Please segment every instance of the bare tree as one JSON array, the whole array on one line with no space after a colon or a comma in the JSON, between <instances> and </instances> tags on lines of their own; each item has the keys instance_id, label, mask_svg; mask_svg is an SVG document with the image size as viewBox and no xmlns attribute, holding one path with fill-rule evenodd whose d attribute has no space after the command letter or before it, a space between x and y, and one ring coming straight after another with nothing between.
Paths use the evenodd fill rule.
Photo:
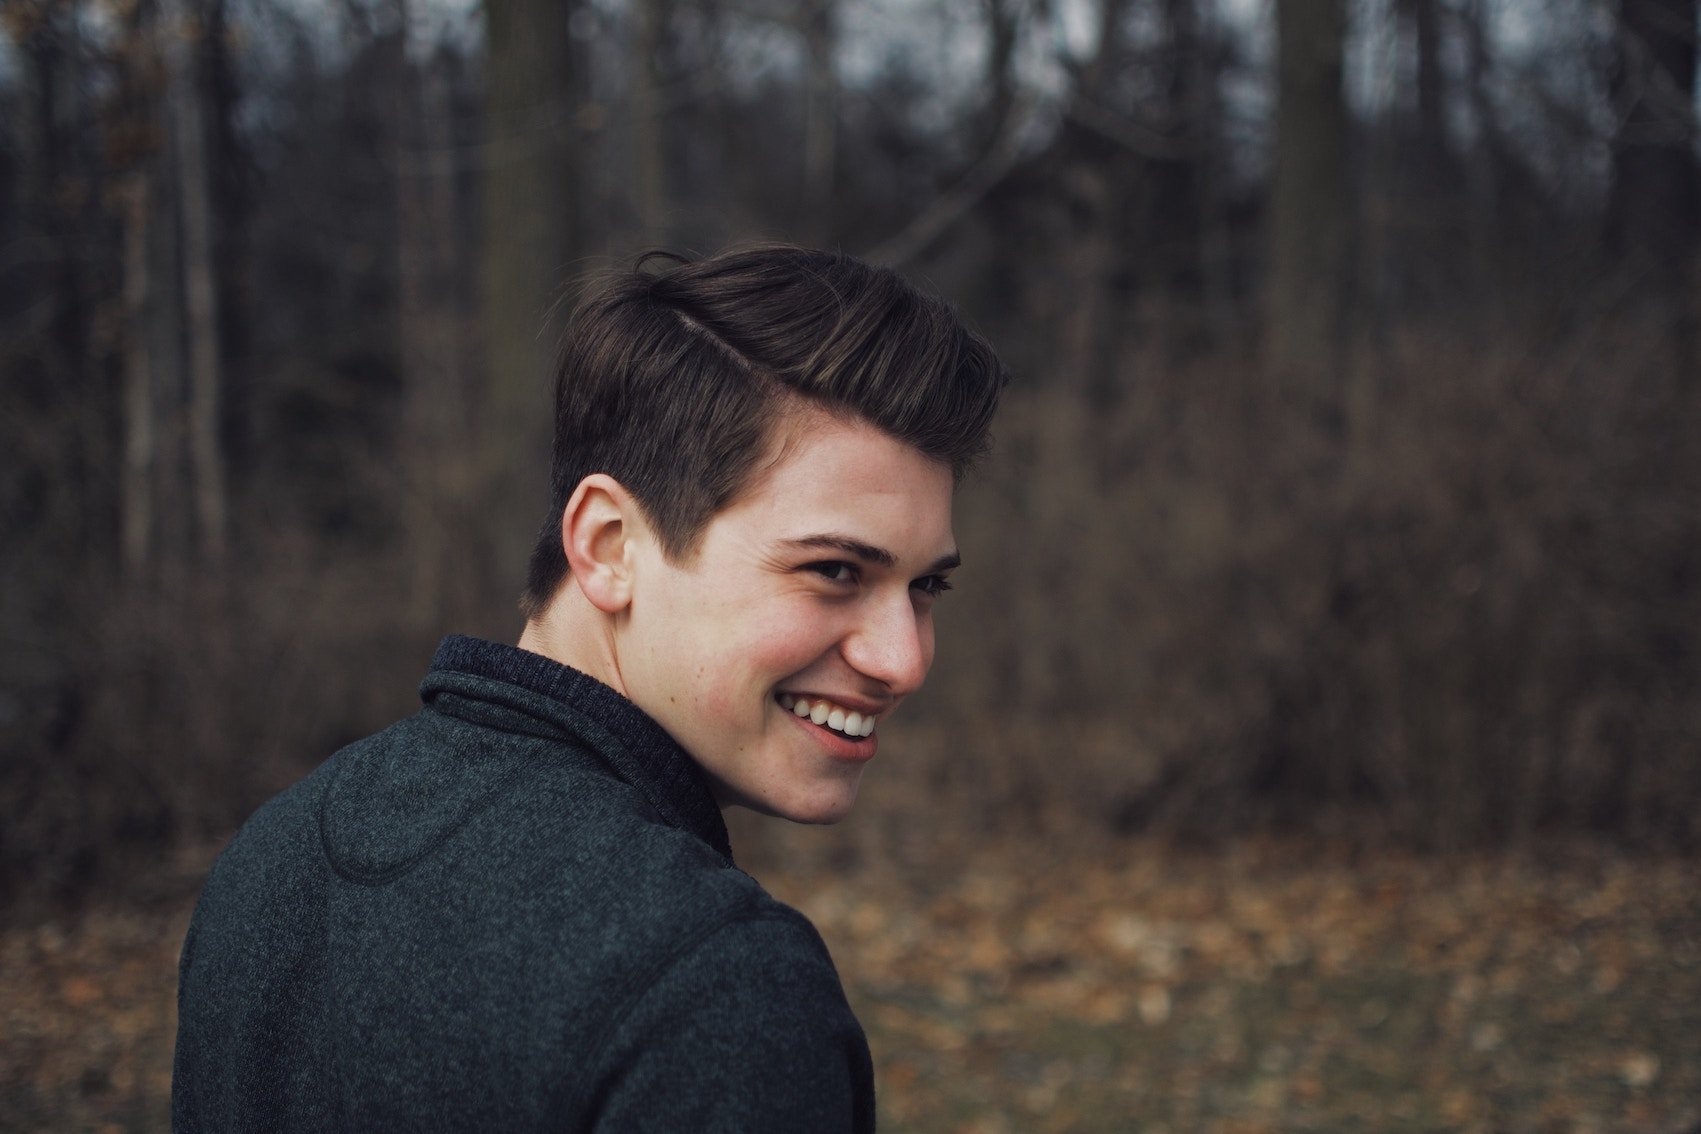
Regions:
<instances>
[{"instance_id":1,"label":"bare tree","mask_svg":"<svg viewBox=\"0 0 1701 1134\"><path fill-rule=\"evenodd\" d=\"M149 356L146 323L150 287L149 240L152 191L147 171L132 172L123 191L123 289L125 316L124 371L124 455L121 496L121 547L126 576L135 584L145 579L152 556L155 538L154 480L158 447L154 378Z\"/></svg>"},{"instance_id":2,"label":"bare tree","mask_svg":"<svg viewBox=\"0 0 1701 1134\"><path fill-rule=\"evenodd\" d=\"M157 304L156 214L160 208L159 101L157 97L159 51L156 5L144 0L133 7L117 57L122 92L123 119L113 130L125 142L120 151L132 166L124 175L120 197L123 323L122 344L124 458L120 475L120 554L126 580L132 587L147 587L156 550L158 514L156 493L160 462L159 381L151 347L150 317Z\"/></svg>"},{"instance_id":3,"label":"bare tree","mask_svg":"<svg viewBox=\"0 0 1701 1134\"><path fill-rule=\"evenodd\" d=\"M1695 158L1696 124L1697 20L1701 9L1696 0L1621 0L1615 40L1617 58L1612 89L1620 126L1613 141L1613 186L1608 216L1622 252L1635 267L1652 272L1659 289L1673 291L1693 267L1701 204Z\"/></svg>"},{"instance_id":4,"label":"bare tree","mask_svg":"<svg viewBox=\"0 0 1701 1134\"><path fill-rule=\"evenodd\" d=\"M397 34L393 46L396 154L397 256L399 354L403 384L398 465L403 469L401 510L409 548L409 618L423 635L440 626L455 608L456 552L452 533L466 528L474 491L472 457L461 434L467 420L462 315L455 288L459 247L455 230L457 204L450 82L444 61L434 58L415 68L407 58L405 37Z\"/></svg>"},{"instance_id":5,"label":"bare tree","mask_svg":"<svg viewBox=\"0 0 1701 1134\"><path fill-rule=\"evenodd\" d=\"M806 0L796 6L794 18L806 48L807 73L804 103L802 216L798 227L819 243L829 241L834 228L834 189L838 145L839 83L836 64L836 14L834 0Z\"/></svg>"},{"instance_id":6,"label":"bare tree","mask_svg":"<svg viewBox=\"0 0 1701 1134\"><path fill-rule=\"evenodd\" d=\"M643 242L666 245L671 212L668 198L666 126L661 96L661 56L671 8L670 0L635 0L632 12L635 25L631 32L629 53L630 89L630 143L633 152L634 192Z\"/></svg>"},{"instance_id":7,"label":"bare tree","mask_svg":"<svg viewBox=\"0 0 1701 1134\"><path fill-rule=\"evenodd\" d=\"M1312 397L1330 403L1339 395L1332 387L1339 340L1350 203L1346 172L1347 121L1342 83L1345 9L1343 0L1278 0L1276 5L1279 45L1273 179L1270 192L1265 290L1265 356L1275 371L1303 385Z\"/></svg>"},{"instance_id":8,"label":"bare tree","mask_svg":"<svg viewBox=\"0 0 1701 1134\"><path fill-rule=\"evenodd\" d=\"M189 380L188 431L194 490L197 545L202 556L211 564L221 563L226 551L228 515L225 462L221 440L222 387L218 301L213 243L213 205L206 139L207 129L199 50L209 21L208 0L183 0L170 54L172 119L183 245L184 307L188 343Z\"/></svg>"},{"instance_id":9,"label":"bare tree","mask_svg":"<svg viewBox=\"0 0 1701 1134\"><path fill-rule=\"evenodd\" d=\"M483 483L490 510L491 575L520 582L527 548L511 535L535 523L544 498L535 470L546 467L549 407L544 371L547 356L546 305L567 272L576 231L575 66L567 29L572 6L548 0L492 0L487 5L487 51L485 121L487 161L482 182L484 224L481 270L485 393L481 406Z\"/></svg>"},{"instance_id":10,"label":"bare tree","mask_svg":"<svg viewBox=\"0 0 1701 1134\"><path fill-rule=\"evenodd\" d=\"M1430 160L1438 160L1446 148L1445 93L1441 55L1440 0L1400 0L1399 13L1413 47L1415 80L1417 129L1421 156Z\"/></svg>"}]
</instances>

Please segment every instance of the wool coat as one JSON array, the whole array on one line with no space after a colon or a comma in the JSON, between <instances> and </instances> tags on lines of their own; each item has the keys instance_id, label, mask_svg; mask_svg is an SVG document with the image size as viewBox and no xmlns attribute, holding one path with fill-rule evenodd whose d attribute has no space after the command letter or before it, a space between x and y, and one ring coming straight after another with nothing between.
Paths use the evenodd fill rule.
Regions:
<instances>
[{"instance_id":1,"label":"wool coat","mask_svg":"<svg viewBox=\"0 0 1701 1134\"><path fill-rule=\"evenodd\" d=\"M175 1131L871 1131L875 1121L869 1048L822 941L805 917L774 899L733 863L726 830L701 768L650 718L605 684L536 654L473 638L447 638L421 687L422 711L346 748L256 812L217 861L195 911L181 956L173 1099Z\"/></svg>"}]
</instances>

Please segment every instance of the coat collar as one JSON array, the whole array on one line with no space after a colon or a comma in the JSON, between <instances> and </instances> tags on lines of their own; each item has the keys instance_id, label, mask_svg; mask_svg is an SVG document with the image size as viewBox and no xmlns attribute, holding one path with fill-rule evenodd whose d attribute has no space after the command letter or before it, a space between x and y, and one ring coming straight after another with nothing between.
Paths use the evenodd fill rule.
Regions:
<instances>
[{"instance_id":1,"label":"coat collar","mask_svg":"<svg viewBox=\"0 0 1701 1134\"><path fill-rule=\"evenodd\" d=\"M691 832L731 861L728 832L703 770L656 721L616 691L588 675L543 656L509 645L453 634L442 641L419 691L427 705L443 692L497 704L520 713L551 732L560 732L581 741L622 780L638 790L667 824Z\"/></svg>"}]
</instances>

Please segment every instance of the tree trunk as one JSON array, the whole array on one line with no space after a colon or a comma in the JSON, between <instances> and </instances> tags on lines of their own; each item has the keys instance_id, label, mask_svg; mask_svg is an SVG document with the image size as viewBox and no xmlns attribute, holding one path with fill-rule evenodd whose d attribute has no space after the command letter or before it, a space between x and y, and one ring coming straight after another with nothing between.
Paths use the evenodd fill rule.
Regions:
<instances>
[{"instance_id":1,"label":"tree trunk","mask_svg":"<svg viewBox=\"0 0 1701 1134\"><path fill-rule=\"evenodd\" d=\"M1621 0L1617 38L1618 57L1613 89L1620 125L1613 147L1613 188L1609 206L1612 226L1620 251L1634 271L1647 271L1660 291L1679 291L1694 257L1700 211L1694 151L1698 0Z\"/></svg>"},{"instance_id":2,"label":"tree trunk","mask_svg":"<svg viewBox=\"0 0 1701 1134\"><path fill-rule=\"evenodd\" d=\"M633 151L635 197L642 240L651 245L667 245L670 220L666 184L665 122L660 97L660 58L668 9L667 0L634 0L633 13L636 23L631 43L630 143Z\"/></svg>"},{"instance_id":3,"label":"tree trunk","mask_svg":"<svg viewBox=\"0 0 1701 1134\"><path fill-rule=\"evenodd\" d=\"M182 11L186 27L178 34L194 45L189 51L180 47L173 68L171 98L182 222L184 294L189 370L188 426L198 551L204 560L215 565L224 560L228 524L225 467L221 441L222 380L220 370L218 298L214 263L212 201L201 70L198 61L206 19L196 6L188 5Z\"/></svg>"},{"instance_id":4,"label":"tree trunk","mask_svg":"<svg viewBox=\"0 0 1701 1134\"><path fill-rule=\"evenodd\" d=\"M981 109L974 117L975 153L989 153L1002 139L1016 100L1017 79L1014 66L1019 41L1020 23L1017 5L1011 0L981 0L988 44L985 72L986 95Z\"/></svg>"},{"instance_id":5,"label":"tree trunk","mask_svg":"<svg viewBox=\"0 0 1701 1134\"><path fill-rule=\"evenodd\" d=\"M1501 287L1497 286L1501 243L1500 201L1502 196L1499 149L1502 132L1490 87L1494 63L1489 44L1489 0L1469 0L1462 14L1465 36L1467 67L1466 94L1476 128L1476 138L1466 155L1467 195L1467 242L1471 257L1471 298L1491 306L1504 305Z\"/></svg>"},{"instance_id":6,"label":"tree trunk","mask_svg":"<svg viewBox=\"0 0 1701 1134\"><path fill-rule=\"evenodd\" d=\"M1438 0L1402 0L1410 24L1415 52L1418 131L1421 157L1426 161L1440 161L1447 148Z\"/></svg>"},{"instance_id":7,"label":"tree trunk","mask_svg":"<svg viewBox=\"0 0 1701 1134\"><path fill-rule=\"evenodd\" d=\"M53 517L43 522L50 539L79 565L96 566L111 553L112 537L103 489L110 480L105 430L106 406L99 397L76 396L94 388L99 376L92 330L96 316L90 250L97 243L89 190L98 183L79 139L96 79L87 70L95 49L83 42L83 26L75 9L55 3L26 10L9 32L19 38L16 120L6 123L16 167L17 208L22 220L17 247L5 253L15 263L37 265L29 302L20 309L20 327L33 357L26 376L0 372L0 384L33 380L45 406L57 403L52 471L41 507Z\"/></svg>"},{"instance_id":8,"label":"tree trunk","mask_svg":"<svg viewBox=\"0 0 1701 1134\"><path fill-rule=\"evenodd\" d=\"M1183 350L1199 333L1202 324L1195 313L1204 311L1206 255L1204 248L1205 210L1206 206L1205 163L1210 148L1206 141L1208 97L1204 87L1200 14L1191 0L1165 0L1164 10L1169 78L1162 102L1162 128L1174 152L1150 162L1154 201L1146 224L1152 235L1154 269L1146 301L1170 306L1160 325L1172 351Z\"/></svg>"},{"instance_id":9,"label":"tree trunk","mask_svg":"<svg viewBox=\"0 0 1701 1134\"><path fill-rule=\"evenodd\" d=\"M797 11L807 50L807 66L803 152L804 162L802 203L804 211L799 227L806 238L820 245L831 242L835 229L834 204L839 86L836 68L836 34L834 0L807 0Z\"/></svg>"},{"instance_id":10,"label":"tree trunk","mask_svg":"<svg viewBox=\"0 0 1701 1134\"><path fill-rule=\"evenodd\" d=\"M491 527L484 542L490 556L487 572L517 592L523 581L530 533L537 529L547 497L548 444L551 404L546 374L551 336L544 333L547 312L570 265L577 195L573 174L573 63L567 31L570 6L548 0L492 0L488 3L485 124L490 160L482 182L484 225L481 271L485 385L479 446L485 513Z\"/></svg>"},{"instance_id":11,"label":"tree trunk","mask_svg":"<svg viewBox=\"0 0 1701 1134\"><path fill-rule=\"evenodd\" d=\"M121 489L121 555L126 578L135 586L146 580L154 546L154 481L157 458L154 381L150 365L147 319L149 299L150 180L145 170L134 172L124 191L123 295L125 319L123 362L125 399L124 454Z\"/></svg>"},{"instance_id":12,"label":"tree trunk","mask_svg":"<svg viewBox=\"0 0 1701 1134\"><path fill-rule=\"evenodd\" d=\"M1277 0L1278 55L1274 175L1269 205L1265 343L1267 361L1275 372L1318 409L1333 414L1341 395L1334 375L1338 362L1347 253L1348 192L1346 162L1347 123L1342 86L1345 19L1343 0Z\"/></svg>"},{"instance_id":13,"label":"tree trunk","mask_svg":"<svg viewBox=\"0 0 1701 1134\"><path fill-rule=\"evenodd\" d=\"M462 340L460 311L455 294L455 188L449 84L440 66L409 67L398 36L396 67L397 176L396 181L400 359L404 386L400 462L403 472L401 509L409 548L409 618L415 629L423 633L460 614L469 596L456 593L454 532L464 530L472 488L466 439L456 435L466 425L465 392L461 379Z\"/></svg>"}]
</instances>

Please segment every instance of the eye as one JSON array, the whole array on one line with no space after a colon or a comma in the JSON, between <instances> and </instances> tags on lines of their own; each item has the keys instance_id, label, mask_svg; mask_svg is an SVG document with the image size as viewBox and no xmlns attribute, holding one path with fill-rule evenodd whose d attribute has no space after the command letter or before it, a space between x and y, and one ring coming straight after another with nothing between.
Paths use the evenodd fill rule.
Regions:
<instances>
[{"instance_id":1,"label":"eye","mask_svg":"<svg viewBox=\"0 0 1701 1134\"><path fill-rule=\"evenodd\" d=\"M843 561L823 561L806 565L805 569L818 574L832 582L844 584L854 583L858 576L855 564Z\"/></svg>"},{"instance_id":2,"label":"eye","mask_svg":"<svg viewBox=\"0 0 1701 1134\"><path fill-rule=\"evenodd\" d=\"M914 580L910 585L913 589L929 597L936 597L953 588L946 576L935 574L931 574Z\"/></svg>"}]
</instances>

